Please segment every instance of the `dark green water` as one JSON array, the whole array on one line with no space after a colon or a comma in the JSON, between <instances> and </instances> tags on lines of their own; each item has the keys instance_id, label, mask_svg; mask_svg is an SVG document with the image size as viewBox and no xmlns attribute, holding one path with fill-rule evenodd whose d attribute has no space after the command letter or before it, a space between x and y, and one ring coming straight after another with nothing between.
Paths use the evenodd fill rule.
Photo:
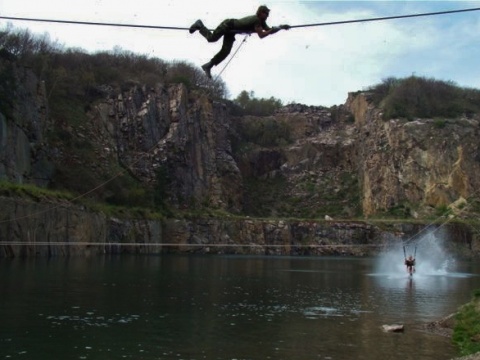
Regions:
<instances>
[{"instance_id":1,"label":"dark green water","mask_svg":"<svg viewBox=\"0 0 480 360\"><path fill-rule=\"evenodd\" d=\"M273 257L185 256L120 256L82 259L0 259L0 359L278 359L383 359L450 359L455 353L449 339L417 331L418 324L438 319L456 310L458 306L469 300L473 290L480 287L479 266L471 263L457 263L454 271L435 270L424 274L419 269L412 280L405 273L378 268L378 259ZM383 333L380 325L394 323L405 324L404 334Z\"/></svg>"}]
</instances>

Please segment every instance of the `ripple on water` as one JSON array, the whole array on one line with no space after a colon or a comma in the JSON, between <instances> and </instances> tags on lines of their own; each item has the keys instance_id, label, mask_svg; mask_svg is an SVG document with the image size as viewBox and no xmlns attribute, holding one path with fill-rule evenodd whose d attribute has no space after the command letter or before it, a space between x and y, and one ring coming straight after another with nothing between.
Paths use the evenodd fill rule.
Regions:
<instances>
[{"instance_id":1,"label":"ripple on water","mask_svg":"<svg viewBox=\"0 0 480 360\"><path fill-rule=\"evenodd\" d=\"M345 315L340 312L340 310L336 308L319 306L313 306L315 307L310 307L305 309L303 313L306 317L310 319L314 319L322 317L340 317Z\"/></svg>"},{"instance_id":2,"label":"ripple on water","mask_svg":"<svg viewBox=\"0 0 480 360\"><path fill-rule=\"evenodd\" d=\"M372 311L363 310L359 310L354 308L338 308L322 306L315 306L309 307L304 309L303 313L306 318L311 319L328 318L341 317L358 318L359 315L367 313L371 313Z\"/></svg>"},{"instance_id":3,"label":"ripple on water","mask_svg":"<svg viewBox=\"0 0 480 360\"><path fill-rule=\"evenodd\" d=\"M40 317L44 317L48 321L49 321L52 327L57 327L69 324L73 324L75 329L82 329L88 327L108 327L117 324L127 324L140 319L139 315L128 314L126 315L118 314L107 316L98 315L95 310L83 312L76 311L72 314L58 315L49 315L39 314ZM72 307L73 310L80 310L80 307Z\"/></svg>"}]
</instances>

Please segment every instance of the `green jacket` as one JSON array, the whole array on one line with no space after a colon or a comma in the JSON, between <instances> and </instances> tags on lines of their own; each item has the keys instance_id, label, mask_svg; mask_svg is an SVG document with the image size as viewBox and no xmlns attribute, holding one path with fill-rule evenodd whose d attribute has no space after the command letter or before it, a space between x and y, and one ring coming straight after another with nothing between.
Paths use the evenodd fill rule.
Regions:
<instances>
[{"instance_id":1,"label":"green jacket","mask_svg":"<svg viewBox=\"0 0 480 360\"><path fill-rule=\"evenodd\" d=\"M253 16L248 16L243 18L237 19L233 19L233 28L232 30L236 31L249 33L251 32L255 32L255 27L259 26L265 30L269 30L270 28L266 23L266 21L262 21L257 15L251 15Z\"/></svg>"}]
</instances>

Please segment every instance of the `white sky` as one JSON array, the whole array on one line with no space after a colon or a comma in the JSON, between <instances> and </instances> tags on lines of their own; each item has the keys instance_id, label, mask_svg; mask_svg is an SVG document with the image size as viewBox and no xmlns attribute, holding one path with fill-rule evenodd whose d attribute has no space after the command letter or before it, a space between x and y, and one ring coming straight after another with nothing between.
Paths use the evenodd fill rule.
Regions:
<instances>
[{"instance_id":1,"label":"white sky","mask_svg":"<svg viewBox=\"0 0 480 360\"><path fill-rule=\"evenodd\" d=\"M277 97L285 103L293 102L327 106L344 104L349 92L365 89L389 77L421 76L454 82L461 86L480 88L480 10L474 12L342 25L299 28L283 31L261 40L255 35L250 36L222 74L232 98L242 90L253 91L257 97ZM207 27L214 28L225 18L237 18L254 14L259 5L266 4L271 10L267 23L271 26L282 24L297 25L472 8L480 7L480 1L314 1L272 0L263 2L247 0L138 0L134 1L116 0L0 0L0 16L163 26L188 27L197 19L202 19ZM198 66L208 61L221 48L221 41L210 44L198 33L191 35L186 31L91 26L4 20L0 18L0 29L11 23L15 28L28 29L37 34L49 34L51 38L68 47L80 48L90 52L101 50L111 50L115 47L167 60L184 60ZM214 76L222 69L227 60L212 70ZM238 35L232 54L243 39L243 35Z\"/></svg>"}]
</instances>

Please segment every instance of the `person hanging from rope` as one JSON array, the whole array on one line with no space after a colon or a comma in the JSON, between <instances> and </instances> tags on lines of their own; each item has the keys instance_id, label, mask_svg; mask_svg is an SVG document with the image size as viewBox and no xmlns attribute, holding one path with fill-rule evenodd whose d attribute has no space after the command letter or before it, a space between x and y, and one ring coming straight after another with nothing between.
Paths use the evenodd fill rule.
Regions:
<instances>
[{"instance_id":1,"label":"person hanging from rope","mask_svg":"<svg viewBox=\"0 0 480 360\"><path fill-rule=\"evenodd\" d=\"M220 63L230 54L235 38L235 34L240 33L257 33L261 40L262 39L281 30L286 30L290 29L290 25L285 25L275 26L270 28L266 23L270 10L267 6L263 5L258 8L255 15L245 17L238 19L227 19L221 22L219 26L212 32L205 26L201 20L197 20L189 29L189 33L192 34L198 30L202 36L206 38L208 42L217 42L223 35L223 44L221 50L208 62L201 66L207 76L211 79L211 69Z\"/></svg>"},{"instance_id":2,"label":"person hanging from rope","mask_svg":"<svg viewBox=\"0 0 480 360\"><path fill-rule=\"evenodd\" d=\"M407 268L407 272L411 275L415 272L415 258L411 255L407 258L405 258L405 264Z\"/></svg>"}]
</instances>

